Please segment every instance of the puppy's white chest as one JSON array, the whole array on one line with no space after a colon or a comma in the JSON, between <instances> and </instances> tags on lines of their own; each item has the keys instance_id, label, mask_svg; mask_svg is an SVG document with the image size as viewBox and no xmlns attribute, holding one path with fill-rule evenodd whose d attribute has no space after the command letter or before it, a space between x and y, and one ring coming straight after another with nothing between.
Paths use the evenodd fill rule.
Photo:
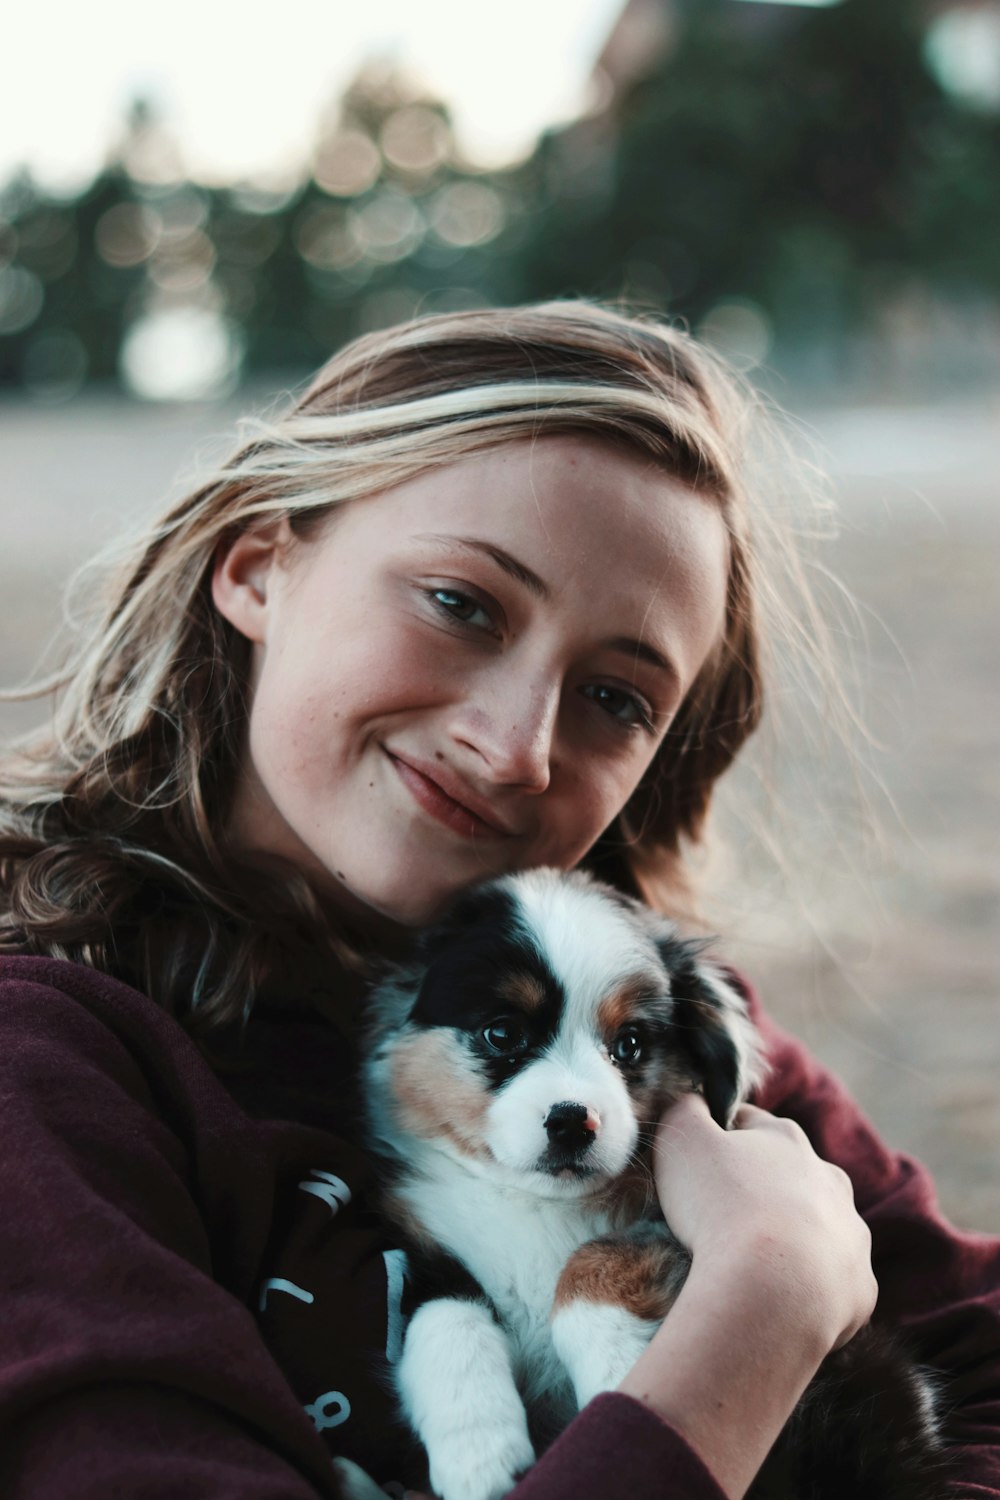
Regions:
<instances>
[{"instance_id":1,"label":"puppy's white chest","mask_svg":"<svg viewBox=\"0 0 1000 1500\"><path fill-rule=\"evenodd\" d=\"M465 1265L493 1303L509 1335L519 1376L529 1390L537 1392L562 1382L563 1372L552 1345L550 1317L556 1285L567 1260L580 1245L611 1228L604 1210L571 1200L543 1199L501 1189L463 1172L459 1178L412 1183L407 1193L413 1209L443 1247Z\"/></svg>"}]
</instances>

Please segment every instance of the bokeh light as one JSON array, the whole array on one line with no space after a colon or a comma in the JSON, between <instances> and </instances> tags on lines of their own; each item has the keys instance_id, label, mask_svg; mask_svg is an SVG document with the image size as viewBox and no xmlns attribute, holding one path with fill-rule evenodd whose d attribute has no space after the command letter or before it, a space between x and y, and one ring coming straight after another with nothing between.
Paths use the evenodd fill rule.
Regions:
<instances>
[{"instance_id":1,"label":"bokeh light","mask_svg":"<svg viewBox=\"0 0 1000 1500\"><path fill-rule=\"evenodd\" d=\"M360 195L373 186L381 171L382 159L378 149L370 138L358 129L343 129L322 142L316 152L313 167L313 177L319 187L331 196L352 197Z\"/></svg>"},{"instance_id":2,"label":"bokeh light","mask_svg":"<svg viewBox=\"0 0 1000 1500\"><path fill-rule=\"evenodd\" d=\"M98 222L95 231L95 242L99 253L104 261L113 267L128 268L138 266L147 260L154 250L163 232L163 220L156 211L142 204L128 202L118 204L105 211Z\"/></svg>"},{"instance_id":3,"label":"bokeh light","mask_svg":"<svg viewBox=\"0 0 1000 1500\"><path fill-rule=\"evenodd\" d=\"M42 310L45 295L41 280L33 272L15 265L8 265L0 271L0 334L9 335L16 334L29 327L38 317Z\"/></svg>"},{"instance_id":4,"label":"bokeh light","mask_svg":"<svg viewBox=\"0 0 1000 1500\"><path fill-rule=\"evenodd\" d=\"M298 221L295 231L295 242L300 254L313 267L322 271L342 271L357 264L364 257L365 251L354 230L353 224L342 210L329 207L317 207L307 211Z\"/></svg>"},{"instance_id":5,"label":"bokeh light","mask_svg":"<svg viewBox=\"0 0 1000 1500\"><path fill-rule=\"evenodd\" d=\"M425 221L419 208L412 198L397 189L386 189L360 207L351 211L350 218L351 231L366 255L377 262L390 263L400 260L411 254L420 242L425 231Z\"/></svg>"},{"instance_id":6,"label":"bokeh light","mask_svg":"<svg viewBox=\"0 0 1000 1500\"><path fill-rule=\"evenodd\" d=\"M194 292L208 283L215 265L216 253L213 244L202 230L194 228L163 234L149 267L149 279L161 290L173 293L187 293Z\"/></svg>"},{"instance_id":7,"label":"bokeh light","mask_svg":"<svg viewBox=\"0 0 1000 1500\"><path fill-rule=\"evenodd\" d=\"M435 196L430 213L432 225L439 238L453 246L465 247L483 244L496 237L504 223L504 210L502 201L496 190L485 184L471 181L453 183L440 190Z\"/></svg>"},{"instance_id":8,"label":"bokeh light","mask_svg":"<svg viewBox=\"0 0 1000 1500\"><path fill-rule=\"evenodd\" d=\"M129 328L122 345L121 366L126 386L143 399L182 401L222 396L234 388L239 373L243 344L239 330L218 312L208 308L184 307L158 309L143 316Z\"/></svg>"},{"instance_id":9,"label":"bokeh light","mask_svg":"<svg viewBox=\"0 0 1000 1500\"><path fill-rule=\"evenodd\" d=\"M959 5L939 17L932 23L925 40L925 52L928 62L941 84L958 98L975 107L990 111L1000 110L1000 11L980 6Z\"/></svg>"},{"instance_id":10,"label":"bokeh light","mask_svg":"<svg viewBox=\"0 0 1000 1500\"><path fill-rule=\"evenodd\" d=\"M773 328L770 320L762 308L748 299L734 298L718 302L703 318L697 329L698 336L744 370L752 369L764 363L770 352L773 341Z\"/></svg>"},{"instance_id":11,"label":"bokeh light","mask_svg":"<svg viewBox=\"0 0 1000 1500\"><path fill-rule=\"evenodd\" d=\"M424 175L431 173L449 158L451 143L451 134L447 123L439 113L424 105L414 104L397 109L390 114L382 126L380 141L383 155L392 166L405 173Z\"/></svg>"}]
</instances>

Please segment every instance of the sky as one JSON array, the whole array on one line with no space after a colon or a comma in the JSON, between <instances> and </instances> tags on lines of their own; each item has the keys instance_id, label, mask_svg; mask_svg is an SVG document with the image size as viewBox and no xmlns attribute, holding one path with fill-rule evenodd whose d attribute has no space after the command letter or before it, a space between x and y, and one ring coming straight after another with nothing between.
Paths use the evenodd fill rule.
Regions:
<instances>
[{"instance_id":1,"label":"sky","mask_svg":"<svg viewBox=\"0 0 1000 1500\"><path fill-rule=\"evenodd\" d=\"M579 112L592 65L625 0L510 0L487 5L471 0L268 0L172 0L168 7L113 0L50 0L49 5L14 4L0 22L0 46L5 62L0 101L0 182L24 164L46 185L69 192L96 172L115 138L130 100L141 94L159 103L181 143L186 164L196 178L214 181L282 174L306 159L320 114L366 58L389 54L411 68L452 105L463 146L486 165L524 155L541 129Z\"/></svg>"}]
</instances>

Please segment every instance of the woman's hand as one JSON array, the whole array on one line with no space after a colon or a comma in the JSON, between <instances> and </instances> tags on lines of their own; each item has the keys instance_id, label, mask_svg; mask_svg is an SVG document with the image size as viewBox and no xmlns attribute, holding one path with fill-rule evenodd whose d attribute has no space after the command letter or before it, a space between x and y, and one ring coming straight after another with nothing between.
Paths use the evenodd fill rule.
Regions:
<instances>
[{"instance_id":1,"label":"woman's hand","mask_svg":"<svg viewBox=\"0 0 1000 1500\"><path fill-rule=\"evenodd\" d=\"M691 1251L695 1262L723 1286L733 1277L757 1287L762 1304L774 1302L776 1315L820 1342L823 1354L847 1341L872 1315L878 1290L871 1267L871 1235L855 1208L851 1181L841 1169L817 1156L799 1125L747 1104L739 1110L732 1130L724 1131L712 1120L702 1096L688 1093L663 1116L655 1141L654 1174L663 1214L676 1235Z\"/></svg>"},{"instance_id":2,"label":"woman's hand","mask_svg":"<svg viewBox=\"0 0 1000 1500\"><path fill-rule=\"evenodd\" d=\"M870 1232L855 1210L850 1181L840 1169L819 1159L798 1126L753 1107L742 1108L731 1131L716 1126L702 1097L689 1094L663 1117L655 1142L654 1176L666 1220L693 1255L691 1271L670 1313L619 1389L647 1404L686 1438L732 1500L742 1497L823 1358L869 1320L878 1292L870 1264Z\"/></svg>"}]
</instances>

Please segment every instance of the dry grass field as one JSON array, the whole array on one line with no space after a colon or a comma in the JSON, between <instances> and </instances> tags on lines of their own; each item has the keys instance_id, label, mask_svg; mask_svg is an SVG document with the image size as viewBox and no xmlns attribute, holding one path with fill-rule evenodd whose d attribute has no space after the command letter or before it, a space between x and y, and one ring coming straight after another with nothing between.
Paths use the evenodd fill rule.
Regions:
<instances>
[{"instance_id":1,"label":"dry grass field","mask_svg":"<svg viewBox=\"0 0 1000 1500\"><path fill-rule=\"evenodd\" d=\"M888 1140L932 1165L947 1213L966 1227L1000 1232L1000 1027L996 998L1000 896L1000 715L997 662L1000 651L1000 400L983 398L960 406L814 412L809 418L826 449L843 509L844 529L827 558L860 603L869 638L855 647L862 665L861 707L881 748L862 753L881 845L864 836L842 763L832 771L792 736L778 748L782 782L774 791L775 837L786 844L783 876L747 840L740 874L716 909L725 949L753 976L773 1012L843 1076ZM89 397L61 410L46 410L11 401L0 407L1 599L0 678L9 685L23 676L56 626L63 580L99 543L154 506L211 435L227 430L233 413L220 408L142 407ZM36 722L45 706L0 705L0 736Z\"/></svg>"}]
</instances>

